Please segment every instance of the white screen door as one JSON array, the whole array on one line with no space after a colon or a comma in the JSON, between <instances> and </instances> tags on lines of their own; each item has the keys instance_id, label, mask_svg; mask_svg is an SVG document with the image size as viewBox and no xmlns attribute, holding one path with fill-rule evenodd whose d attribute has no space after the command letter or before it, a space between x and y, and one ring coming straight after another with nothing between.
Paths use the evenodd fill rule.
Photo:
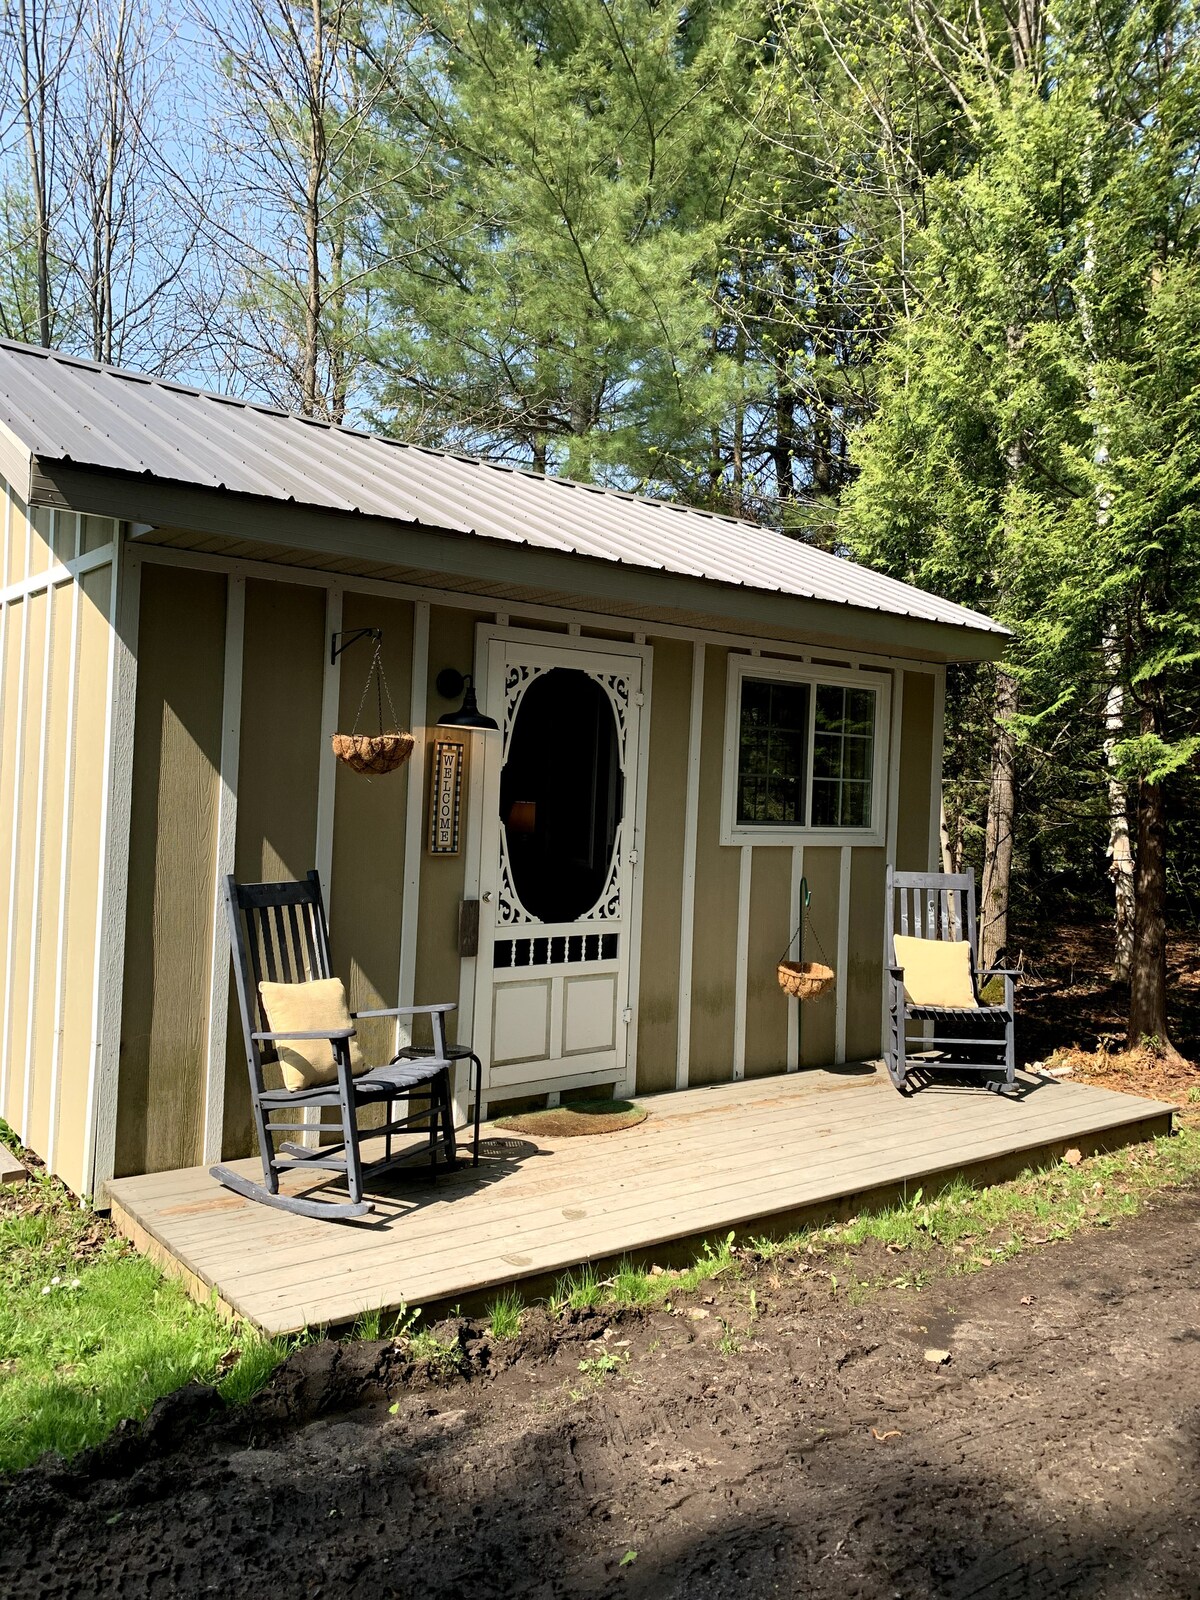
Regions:
<instances>
[{"instance_id":1,"label":"white screen door","mask_svg":"<svg viewBox=\"0 0 1200 1600\"><path fill-rule=\"evenodd\" d=\"M502 731L484 740L479 943L476 971L475 1044L484 1061L486 1099L612 1083L620 1093L626 1078L633 907L643 655L592 647L544 644L516 634L490 638L486 646L485 704Z\"/></svg>"}]
</instances>

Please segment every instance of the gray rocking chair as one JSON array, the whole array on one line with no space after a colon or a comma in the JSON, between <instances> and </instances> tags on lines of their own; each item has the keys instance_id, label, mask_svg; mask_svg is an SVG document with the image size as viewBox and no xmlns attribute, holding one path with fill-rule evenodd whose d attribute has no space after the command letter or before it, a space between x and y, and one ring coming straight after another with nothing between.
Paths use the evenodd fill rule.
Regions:
<instances>
[{"instance_id":1,"label":"gray rocking chair","mask_svg":"<svg viewBox=\"0 0 1200 1600\"><path fill-rule=\"evenodd\" d=\"M352 1018L430 1015L433 1031L433 1050L417 1059L399 1059L354 1077L348 1049L353 1027L330 1034L269 1032L259 997L259 982L298 982L331 977L329 938L318 875L314 870L305 881L240 885L228 876L225 893L237 993L245 1038L253 1114L263 1167L261 1185L220 1164L210 1172L223 1185L248 1198L301 1215L326 1219L362 1217L374 1208L364 1196L364 1177L377 1175L413 1158L411 1149L392 1155L392 1135L404 1131L427 1130L429 1167L433 1173L455 1167L456 1147L444 1018L454 1004L353 1012ZM337 1081L300 1089L266 1088L263 1068L276 1057L275 1045L288 1039L328 1038L336 1061ZM283 1170L312 1168L346 1173L349 1203L326 1202L280 1193L279 1180ZM336 1107L340 1113L340 1139L314 1148L286 1142L276 1148L274 1135L287 1132L325 1133L323 1125L295 1120L272 1121L272 1113L297 1114L314 1107ZM365 1130L365 1137L385 1139L384 1158L363 1164L357 1114L365 1106L382 1102L387 1108L385 1124ZM403 1101L406 1115L392 1118L392 1106Z\"/></svg>"},{"instance_id":2,"label":"gray rocking chair","mask_svg":"<svg viewBox=\"0 0 1200 1600\"><path fill-rule=\"evenodd\" d=\"M1015 971L1007 968L977 969L974 871L958 874L901 872L887 869L886 951L890 1005L889 1027L884 1056L891 1081L901 1093L911 1093L910 1078L919 1083L933 1072L977 1076L989 1088L1005 1094L1015 1094ZM909 1004L905 991L903 967L895 965L893 936L897 934L968 943L975 1007L935 1007ZM980 991L994 978L1003 979L1004 995L1002 1004L983 1004ZM909 1025L921 1025L917 1037L907 1038ZM926 1037L925 1024L932 1024L932 1034Z\"/></svg>"}]
</instances>

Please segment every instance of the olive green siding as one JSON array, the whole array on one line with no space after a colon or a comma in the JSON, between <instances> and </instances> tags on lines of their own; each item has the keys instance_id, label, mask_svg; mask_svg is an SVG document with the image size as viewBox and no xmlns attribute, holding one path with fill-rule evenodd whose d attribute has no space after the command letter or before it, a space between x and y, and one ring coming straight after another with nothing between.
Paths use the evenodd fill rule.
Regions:
<instances>
[{"instance_id":1,"label":"olive green siding","mask_svg":"<svg viewBox=\"0 0 1200 1600\"><path fill-rule=\"evenodd\" d=\"M136 717L115 1176L193 1165L202 1159L216 833L219 781L226 591L223 577L149 566L143 574Z\"/></svg>"},{"instance_id":2,"label":"olive green siding","mask_svg":"<svg viewBox=\"0 0 1200 1600\"><path fill-rule=\"evenodd\" d=\"M143 567L117 1173L189 1164L202 1160L213 912L228 577L149 561ZM779 990L774 969L794 930L794 852L789 846L720 844L721 803L726 751L727 645L705 643L692 916L690 1050L685 1080L692 1085L729 1081L739 1060L747 1078L785 1071L797 1036L800 1067L875 1056L880 1048L884 847L806 845L801 864L812 893L812 928L803 954L838 967L838 991L799 1008ZM495 614L435 604L427 606L425 750L397 773L372 779L335 767L328 907L336 968L348 981L352 1006L368 1008L397 1003L405 940L401 917L406 883L418 872L414 1000L457 1000L463 983L457 924L469 866L465 847L457 856L433 857L426 848L430 760L438 716L451 705L435 689L442 668L472 669L478 627ZM320 718L329 628L325 586L246 577L235 865L241 879L302 875L318 861L318 800L323 764L334 762ZM652 663L641 860L636 1085L639 1094L669 1089L677 1082L692 676L696 653L689 639L650 635ZM927 864L937 698L931 671L905 670L894 789L898 805L888 831L901 867ZM342 577L342 629L382 628L384 665L399 725L410 725L417 603L408 597L359 593ZM223 1154L230 1158L252 1149L243 1048L231 1007L227 1032ZM349 730L357 714L373 646L364 640L341 657L337 725ZM421 859L406 868L405 843L410 787L419 791ZM368 1054L383 1055L392 1041L390 1022L364 1030ZM465 739L464 812L481 752ZM361 713L366 731L375 730L374 692ZM486 1036L488 1018L478 1017L475 1036Z\"/></svg>"},{"instance_id":3,"label":"olive green siding","mask_svg":"<svg viewBox=\"0 0 1200 1600\"><path fill-rule=\"evenodd\" d=\"M682 821L686 802L692 659L692 645L683 641L651 637L653 664L645 833L642 855L641 972L638 999L636 1086L641 1093L670 1089L675 1086L678 1031L679 964L684 844Z\"/></svg>"}]
</instances>

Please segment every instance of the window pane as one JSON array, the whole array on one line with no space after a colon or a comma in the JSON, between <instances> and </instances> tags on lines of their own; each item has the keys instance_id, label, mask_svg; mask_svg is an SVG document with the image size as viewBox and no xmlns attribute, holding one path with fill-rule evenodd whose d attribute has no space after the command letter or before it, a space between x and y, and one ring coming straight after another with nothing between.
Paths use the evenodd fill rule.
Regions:
<instances>
[{"instance_id":1,"label":"window pane","mask_svg":"<svg viewBox=\"0 0 1200 1600\"><path fill-rule=\"evenodd\" d=\"M812 825L818 827L864 828L870 826L872 802L871 784L874 755L875 690L819 684L816 689L815 714L816 731L814 735Z\"/></svg>"},{"instance_id":2,"label":"window pane","mask_svg":"<svg viewBox=\"0 0 1200 1600\"><path fill-rule=\"evenodd\" d=\"M870 783L849 781L842 785L840 815L840 824L844 827L867 827L870 823Z\"/></svg>"},{"instance_id":3,"label":"window pane","mask_svg":"<svg viewBox=\"0 0 1200 1600\"><path fill-rule=\"evenodd\" d=\"M818 685L816 693L815 724L817 729L840 733L843 729L846 693L841 687L828 685Z\"/></svg>"},{"instance_id":4,"label":"window pane","mask_svg":"<svg viewBox=\"0 0 1200 1600\"><path fill-rule=\"evenodd\" d=\"M839 802L840 784L835 780L823 780L814 778L812 794L812 822L814 827L835 827L839 825Z\"/></svg>"},{"instance_id":5,"label":"window pane","mask_svg":"<svg viewBox=\"0 0 1200 1600\"><path fill-rule=\"evenodd\" d=\"M872 741L868 738L848 736L844 741L843 775L848 778L867 779L871 774Z\"/></svg>"},{"instance_id":6,"label":"window pane","mask_svg":"<svg viewBox=\"0 0 1200 1600\"><path fill-rule=\"evenodd\" d=\"M804 795L807 772L807 731L810 688L805 684L746 679L742 683L739 753L737 823L749 825L800 826L804 824Z\"/></svg>"},{"instance_id":7,"label":"window pane","mask_svg":"<svg viewBox=\"0 0 1200 1600\"><path fill-rule=\"evenodd\" d=\"M742 681L736 802L737 825L861 829L870 827L872 820L877 690L850 685L814 684L747 678ZM805 789L811 778L811 816L805 816ZM810 710L814 729L810 744L809 725Z\"/></svg>"}]
</instances>

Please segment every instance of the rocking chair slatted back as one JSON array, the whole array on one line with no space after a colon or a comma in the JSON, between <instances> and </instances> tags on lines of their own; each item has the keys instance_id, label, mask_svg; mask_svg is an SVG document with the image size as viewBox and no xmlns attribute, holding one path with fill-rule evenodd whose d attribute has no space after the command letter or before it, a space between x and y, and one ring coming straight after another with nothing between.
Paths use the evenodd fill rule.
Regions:
<instances>
[{"instance_id":1,"label":"rocking chair slatted back","mask_svg":"<svg viewBox=\"0 0 1200 1600\"><path fill-rule=\"evenodd\" d=\"M311 871L302 882L238 884L230 876L226 885L231 928L235 935L235 976L245 1033L268 1031L268 1023L261 1005L259 986L262 981L291 983L331 977L329 939L318 875ZM266 1044L255 1052L261 1062L275 1059L275 1051Z\"/></svg>"},{"instance_id":2,"label":"rocking chair slatted back","mask_svg":"<svg viewBox=\"0 0 1200 1600\"><path fill-rule=\"evenodd\" d=\"M893 934L949 941L967 940L974 958L976 948L974 873L948 874L901 872L889 868L887 890L886 960L889 965L893 962Z\"/></svg>"},{"instance_id":3,"label":"rocking chair slatted back","mask_svg":"<svg viewBox=\"0 0 1200 1600\"><path fill-rule=\"evenodd\" d=\"M454 1006L418 1008L434 1012L436 1040L442 1049L398 1056L386 1066L368 1068L351 1079L348 1043L340 1030L330 1037L337 1075L300 1088L265 1086L264 1066L278 1058L272 1042L254 1035L271 1032L258 989L263 980L292 984L333 977L328 930L318 873L311 870L303 881L239 885L231 875L225 879L225 902L231 938L234 973L250 1077L252 1114L264 1173L260 1184L233 1167L218 1165L209 1170L225 1187L249 1199L301 1215L325 1219L357 1218L371 1211L374 1203L364 1197L364 1173L385 1171L412 1158L412 1148L392 1154L393 1135L419 1134L433 1172L455 1163L455 1138L448 1057L444 1053L444 1014ZM332 1201L281 1190L280 1175L309 1169L331 1171L345 1176L350 1200ZM372 1123L372 1133L385 1141L385 1156L365 1164L360 1146L359 1111L370 1104L384 1107L383 1121ZM287 1133L317 1134L319 1139L304 1145L278 1140ZM377 1017L415 1014L410 1008L367 1012Z\"/></svg>"},{"instance_id":4,"label":"rocking chair slatted back","mask_svg":"<svg viewBox=\"0 0 1200 1600\"><path fill-rule=\"evenodd\" d=\"M948 1071L982 1078L989 1087L1015 1093L1014 973L999 970L980 973L978 962L974 872L955 874L900 872L889 866L886 877L886 943L885 966L889 1016L884 1044L885 1063L894 1086L907 1094L911 1075ZM906 992L902 969L895 959L894 934L968 945L976 1007L911 1004ZM979 984L992 978L1003 982L1003 1001L983 1002ZM920 1029L919 1037L909 1037L910 1027Z\"/></svg>"}]
</instances>

